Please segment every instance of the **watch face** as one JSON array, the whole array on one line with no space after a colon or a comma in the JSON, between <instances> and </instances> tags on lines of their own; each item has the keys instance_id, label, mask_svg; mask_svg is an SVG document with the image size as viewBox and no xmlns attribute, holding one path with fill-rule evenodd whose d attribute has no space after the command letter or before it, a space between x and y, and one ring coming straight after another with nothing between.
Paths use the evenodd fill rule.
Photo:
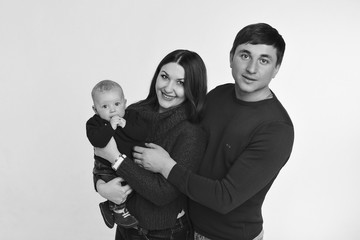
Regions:
<instances>
[{"instance_id":1,"label":"watch face","mask_svg":"<svg viewBox=\"0 0 360 240\"><path fill-rule=\"evenodd\" d=\"M116 171L122 162L126 157L126 155L124 154L120 154L122 155L118 155L120 156L117 158L112 166L112 168Z\"/></svg>"}]
</instances>

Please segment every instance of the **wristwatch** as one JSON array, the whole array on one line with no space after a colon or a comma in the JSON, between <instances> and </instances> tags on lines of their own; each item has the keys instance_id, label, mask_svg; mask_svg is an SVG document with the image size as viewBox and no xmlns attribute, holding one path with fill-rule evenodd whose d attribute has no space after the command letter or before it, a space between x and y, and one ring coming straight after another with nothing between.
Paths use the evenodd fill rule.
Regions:
<instances>
[{"instance_id":1,"label":"wristwatch","mask_svg":"<svg viewBox=\"0 0 360 240\"><path fill-rule=\"evenodd\" d=\"M114 170L116 171L119 167L122 162L127 156L124 154L120 154L116 160L115 161L113 165L112 166L113 170Z\"/></svg>"}]
</instances>

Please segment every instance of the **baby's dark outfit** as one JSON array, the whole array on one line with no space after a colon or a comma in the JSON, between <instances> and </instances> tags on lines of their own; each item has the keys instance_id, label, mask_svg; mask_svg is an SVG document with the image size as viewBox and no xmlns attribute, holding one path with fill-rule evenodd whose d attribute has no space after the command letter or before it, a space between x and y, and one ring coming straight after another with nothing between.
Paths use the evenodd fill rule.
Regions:
<instances>
[{"instance_id":1,"label":"baby's dark outfit","mask_svg":"<svg viewBox=\"0 0 360 240\"><path fill-rule=\"evenodd\" d=\"M111 126L110 122L101 118L96 114L87 121L86 128L87 136L91 144L95 147L103 148L107 145L112 137L114 137L118 150L127 156L131 156L133 147L136 146L144 146L144 141L147 135L148 126L146 121L141 118L138 113L134 110L127 109L123 118L126 120L126 124L124 128L118 126L115 130ZM94 155L94 159L95 159L93 172L94 176L107 182L117 177L118 177L108 161L98 156ZM114 226L114 214L113 210L125 209L126 212L125 203L118 205L109 201L107 201L99 204L106 225L111 228ZM137 224L137 220L132 216L125 212L122 219L115 215L115 222L124 227L132 227Z\"/></svg>"}]
</instances>

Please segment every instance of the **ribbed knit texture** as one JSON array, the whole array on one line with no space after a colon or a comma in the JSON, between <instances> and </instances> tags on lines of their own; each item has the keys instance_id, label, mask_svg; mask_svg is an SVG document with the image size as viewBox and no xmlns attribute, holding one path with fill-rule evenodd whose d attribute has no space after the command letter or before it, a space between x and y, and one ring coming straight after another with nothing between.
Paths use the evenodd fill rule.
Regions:
<instances>
[{"instance_id":1,"label":"ribbed knit texture","mask_svg":"<svg viewBox=\"0 0 360 240\"><path fill-rule=\"evenodd\" d=\"M126 158L118 169L117 174L125 179L134 190L135 194L128 199L126 203L128 209L139 221L139 225L149 230L170 228L174 226L178 214L181 210L186 208L186 197L182 194L161 175L150 172L141 168L134 163L132 159ZM163 147L177 163L191 170L196 170L200 162L205 149L206 139L204 131L199 127L187 121L186 113L184 105L160 114L149 106L141 106L133 105L128 107L137 110L142 117L150 123L147 141L157 144Z\"/></svg>"}]
</instances>

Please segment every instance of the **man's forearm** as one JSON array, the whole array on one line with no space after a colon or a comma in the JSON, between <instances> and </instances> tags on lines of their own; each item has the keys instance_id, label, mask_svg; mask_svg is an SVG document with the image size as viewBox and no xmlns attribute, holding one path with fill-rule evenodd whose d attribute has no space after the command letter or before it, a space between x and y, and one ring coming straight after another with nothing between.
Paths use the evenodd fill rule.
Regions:
<instances>
[{"instance_id":1,"label":"man's forearm","mask_svg":"<svg viewBox=\"0 0 360 240\"><path fill-rule=\"evenodd\" d=\"M166 162L161 169L160 173L167 179L169 174L174 166L176 165L176 162L171 158L170 157L169 161Z\"/></svg>"}]
</instances>

